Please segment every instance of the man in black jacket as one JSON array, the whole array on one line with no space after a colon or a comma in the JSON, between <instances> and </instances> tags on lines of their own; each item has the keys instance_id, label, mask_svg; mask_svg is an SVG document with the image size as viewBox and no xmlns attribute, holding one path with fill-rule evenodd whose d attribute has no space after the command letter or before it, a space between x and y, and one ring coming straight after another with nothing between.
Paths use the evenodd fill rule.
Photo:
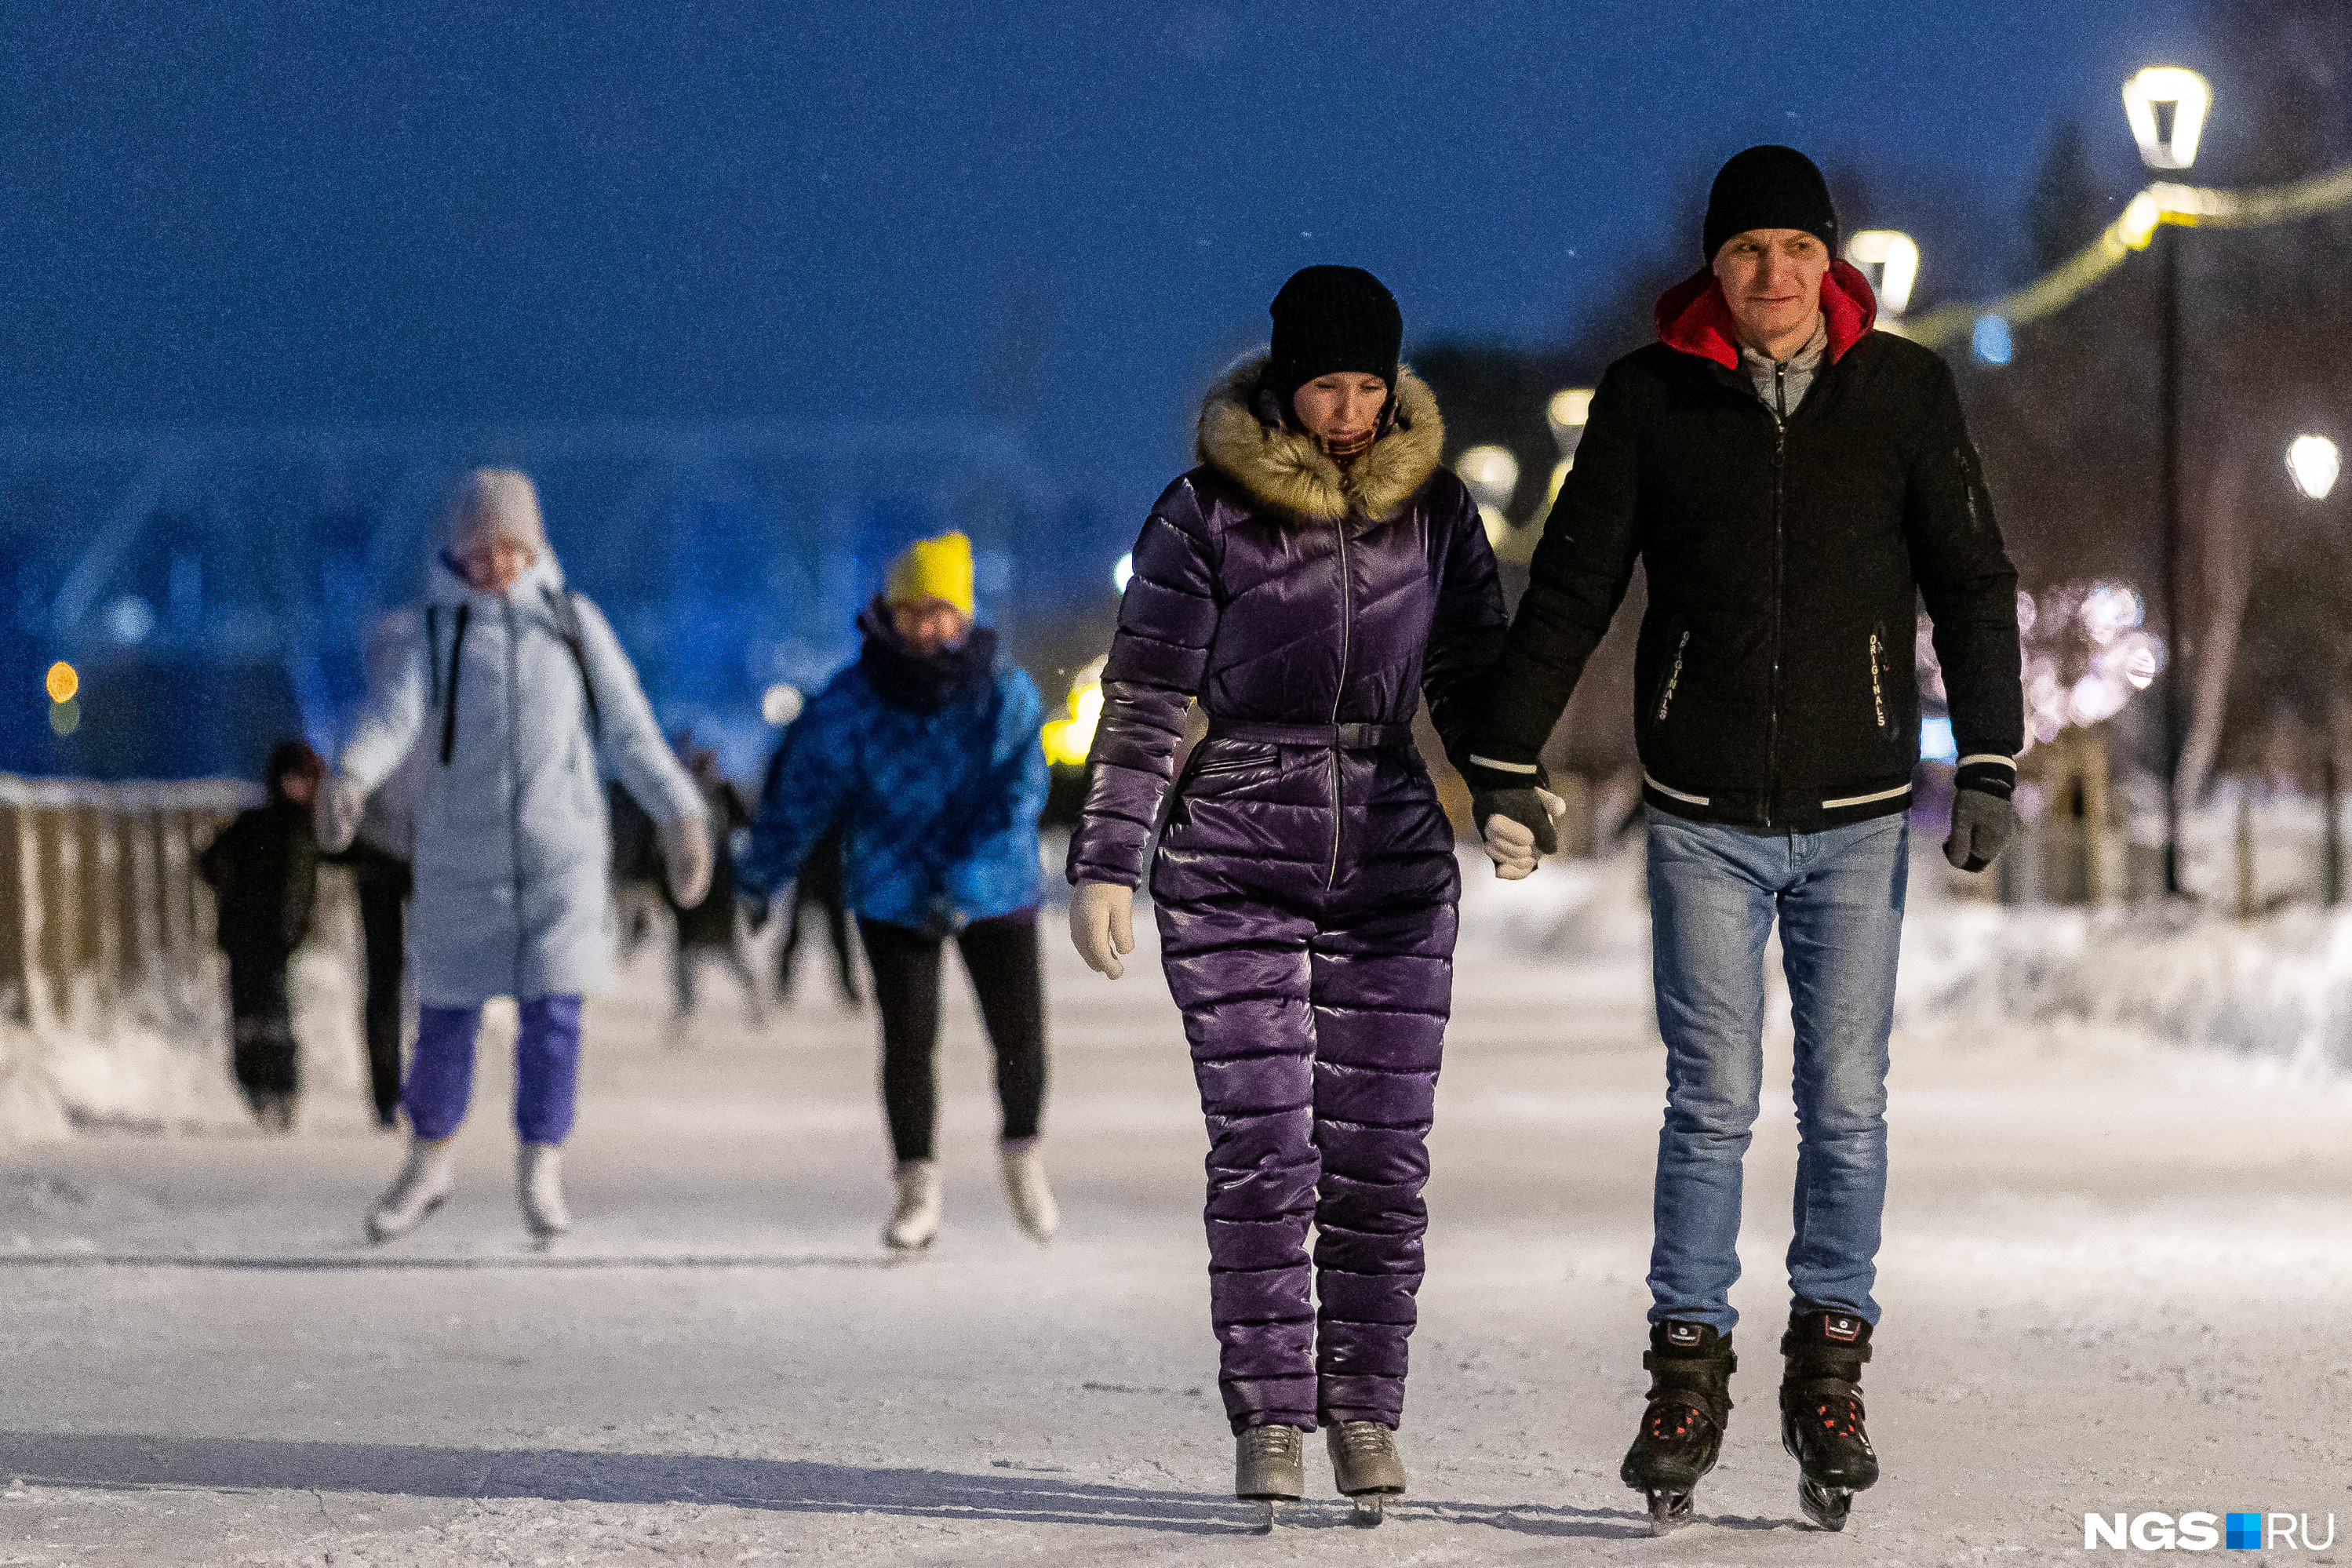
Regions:
<instances>
[{"instance_id":1,"label":"man in black jacket","mask_svg":"<svg viewBox=\"0 0 2352 1568\"><path fill-rule=\"evenodd\" d=\"M1857 1388L1879 1310L1871 1296L1885 1180L1885 1073L1907 866L1906 815L1919 746L1914 604L1925 601L1961 755L1948 859L1969 872L1989 865L2013 830L2014 754L2023 746L2016 589L1948 370L1930 350L1872 328L1876 307L1865 279L1834 256L1837 222L1820 171L1793 149L1759 146L1735 157L1717 177L1705 225L1706 267L1660 299L1658 340L1611 366L1533 563L1470 767L1476 820L1510 843L1551 833L1535 789L1538 755L1642 561L1650 595L1636 660L1636 729L1644 782L1659 1024L1668 1049L1669 1096L1656 1172L1650 1406L1622 1478L1649 1494L1660 1530L1687 1517L1691 1489L1715 1460L1727 1412L1742 1166L1760 1091L1765 944L1778 918L1793 1007L1800 1148L1782 1407L1784 1440L1801 1462L1805 1511L1831 1529L1843 1523L1851 1493L1876 1479Z\"/></svg>"}]
</instances>

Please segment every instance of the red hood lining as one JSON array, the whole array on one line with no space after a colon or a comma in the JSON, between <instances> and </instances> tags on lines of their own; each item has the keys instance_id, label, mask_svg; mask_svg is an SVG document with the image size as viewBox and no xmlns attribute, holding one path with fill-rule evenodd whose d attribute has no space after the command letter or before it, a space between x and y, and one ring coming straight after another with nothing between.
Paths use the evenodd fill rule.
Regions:
<instances>
[{"instance_id":1,"label":"red hood lining","mask_svg":"<svg viewBox=\"0 0 2352 1568\"><path fill-rule=\"evenodd\" d=\"M1657 301L1655 313L1659 340L1667 346L1737 371L1739 365L1739 350L1730 308L1710 267L1705 267L1664 292ZM1829 354L1833 364L1874 326L1877 308L1874 295L1864 275L1843 259L1833 261L1821 286L1821 301L1827 327Z\"/></svg>"}]
</instances>

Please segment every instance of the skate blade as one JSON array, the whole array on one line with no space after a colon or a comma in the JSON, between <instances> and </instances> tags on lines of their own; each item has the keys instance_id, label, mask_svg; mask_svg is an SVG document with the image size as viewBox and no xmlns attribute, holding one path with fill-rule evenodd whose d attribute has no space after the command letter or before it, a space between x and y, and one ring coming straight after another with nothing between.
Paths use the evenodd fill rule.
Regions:
<instances>
[{"instance_id":1,"label":"skate blade","mask_svg":"<svg viewBox=\"0 0 2352 1568\"><path fill-rule=\"evenodd\" d=\"M1351 1524L1359 1528L1376 1528L1385 1521L1385 1494L1370 1493L1357 1496L1352 1499Z\"/></svg>"},{"instance_id":2,"label":"skate blade","mask_svg":"<svg viewBox=\"0 0 2352 1568\"><path fill-rule=\"evenodd\" d=\"M1270 1534L1275 1532L1280 1521L1279 1511L1287 1504L1284 1501L1276 1500L1257 1500L1257 1520L1254 1527L1256 1533Z\"/></svg>"},{"instance_id":3,"label":"skate blade","mask_svg":"<svg viewBox=\"0 0 2352 1568\"><path fill-rule=\"evenodd\" d=\"M1852 1492L1843 1489L1820 1486L1810 1480L1801 1480L1799 1499L1801 1511L1815 1527L1826 1531L1835 1532L1843 1531L1850 1515Z\"/></svg>"},{"instance_id":4,"label":"skate blade","mask_svg":"<svg viewBox=\"0 0 2352 1568\"><path fill-rule=\"evenodd\" d=\"M379 1214L370 1214L367 1222L367 1231L372 1244L381 1245L412 1233L435 1213L446 1200L446 1194L430 1200L413 1220L404 1225L391 1226L382 1223Z\"/></svg>"},{"instance_id":5,"label":"skate blade","mask_svg":"<svg viewBox=\"0 0 2352 1568\"><path fill-rule=\"evenodd\" d=\"M1693 1517L1694 1493L1654 1490L1647 1493L1653 1536L1665 1536L1689 1523Z\"/></svg>"}]
</instances>

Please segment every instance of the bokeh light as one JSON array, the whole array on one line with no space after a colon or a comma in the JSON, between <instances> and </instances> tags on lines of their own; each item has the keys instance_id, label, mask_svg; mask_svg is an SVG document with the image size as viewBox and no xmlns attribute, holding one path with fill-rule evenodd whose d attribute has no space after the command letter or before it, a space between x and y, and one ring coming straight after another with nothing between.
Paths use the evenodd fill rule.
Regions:
<instances>
[{"instance_id":1,"label":"bokeh light","mask_svg":"<svg viewBox=\"0 0 2352 1568\"><path fill-rule=\"evenodd\" d=\"M1063 766L1083 766L1087 760L1104 702L1101 682L1108 657L1098 657L1079 670L1074 677L1066 700L1066 716L1047 721L1042 727L1041 739L1048 762Z\"/></svg>"},{"instance_id":2,"label":"bokeh light","mask_svg":"<svg viewBox=\"0 0 2352 1568\"><path fill-rule=\"evenodd\" d=\"M1971 336L1971 344L1976 358L1983 363L1995 366L2007 365L2012 360L2014 348L2012 332L2009 321L1996 314L1987 314L1977 319Z\"/></svg>"},{"instance_id":3,"label":"bokeh light","mask_svg":"<svg viewBox=\"0 0 2352 1568\"><path fill-rule=\"evenodd\" d=\"M2332 491L2339 474L2340 457L2335 443L2323 435L2305 434L2294 439L2286 453L2286 465L2296 486L2303 495L2315 500L2326 499Z\"/></svg>"},{"instance_id":4,"label":"bokeh light","mask_svg":"<svg viewBox=\"0 0 2352 1568\"><path fill-rule=\"evenodd\" d=\"M71 664L61 661L52 664L46 674L45 687L53 704L65 704L70 702L78 695L79 681L78 673Z\"/></svg>"},{"instance_id":5,"label":"bokeh light","mask_svg":"<svg viewBox=\"0 0 2352 1568\"><path fill-rule=\"evenodd\" d=\"M789 726L800 716L805 706L803 695L796 686L785 683L778 683L766 688L761 696L761 708L763 720L770 725L780 727Z\"/></svg>"}]
</instances>

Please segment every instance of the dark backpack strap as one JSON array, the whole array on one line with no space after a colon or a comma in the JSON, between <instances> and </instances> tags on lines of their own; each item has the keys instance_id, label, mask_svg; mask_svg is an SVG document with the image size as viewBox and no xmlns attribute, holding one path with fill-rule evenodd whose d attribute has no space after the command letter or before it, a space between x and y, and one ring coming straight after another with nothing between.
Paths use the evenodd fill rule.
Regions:
<instances>
[{"instance_id":1,"label":"dark backpack strap","mask_svg":"<svg viewBox=\"0 0 2352 1568\"><path fill-rule=\"evenodd\" d=\"M551 587L543 586L542 591L560 634L573 658L582 682L587 716L593 740L601 744L601 717L596 692L584 653L584 637L574 595L568 591L559 593Z\"/></svg>"},{"instance_id":2,"label":"dark backpack strap","mask_svg":"<svg viewBox=\"0 0 2352 1568\"><path fill-rule=\"evenodd\" d=\"M461 603L457 609L444 706L440 760L445 768L451 764L456 731L462 649L469 619L469 604Z\"/></svg>"}]
</instances>

